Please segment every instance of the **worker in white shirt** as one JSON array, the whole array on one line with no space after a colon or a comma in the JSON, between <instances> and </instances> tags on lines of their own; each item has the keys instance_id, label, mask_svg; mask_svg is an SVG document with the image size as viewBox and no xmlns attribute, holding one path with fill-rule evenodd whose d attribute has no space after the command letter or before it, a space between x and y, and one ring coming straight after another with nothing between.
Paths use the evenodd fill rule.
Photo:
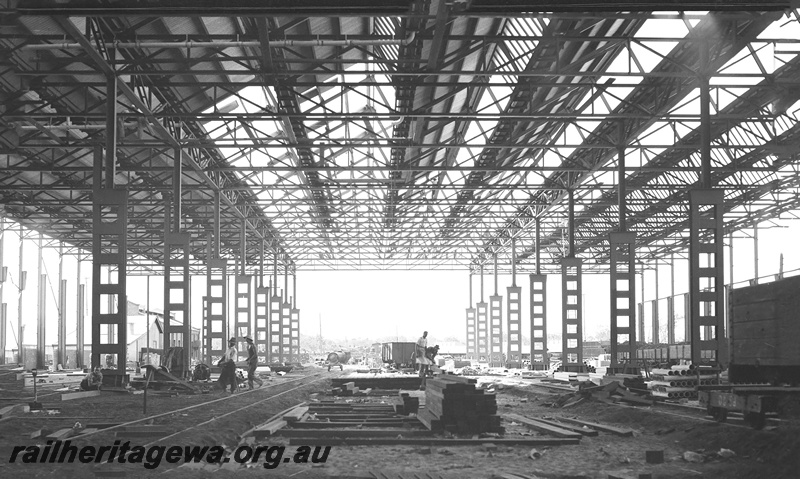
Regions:
<instances>
[{"instance_id":1,"label":"worker in white shirt","mask_svg":"<svg viewBox=\"0 0 800 479\"><path fill-rule=\"evenodd\" d=\"M218 382L224 392L228 384L230 384L230 392L232 393L236 392L238 386L236 376L236 367L235 363L238 353L236 346L236 338L229 338L228 347L226 351L223 355L218 364L221 368L220 376Z\"/></svg>"}]
</instances>

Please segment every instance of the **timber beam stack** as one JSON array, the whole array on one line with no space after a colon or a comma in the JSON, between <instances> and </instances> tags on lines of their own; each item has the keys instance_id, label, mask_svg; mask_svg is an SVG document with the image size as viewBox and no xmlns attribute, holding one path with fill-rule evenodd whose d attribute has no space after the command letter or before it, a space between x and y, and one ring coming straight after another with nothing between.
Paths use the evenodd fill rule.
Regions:
<instances>
[{"instance_id":1,"label":"timber beam stack","mask_svg":"<svg viewBox=\"0 0 800 479\"><path fill-rule=\"evenodd\" d=\"M477 380L448 375L426 380L425 399L425 409L418 413L418 418L430 429L434 431L446 430L453 433L466 434L478 434L488 432L504 434L505 430L501 425L501 419L497 412L496 398L494 394L488 394L482 389L474 387Z\"/></svg>"}]
</instances>

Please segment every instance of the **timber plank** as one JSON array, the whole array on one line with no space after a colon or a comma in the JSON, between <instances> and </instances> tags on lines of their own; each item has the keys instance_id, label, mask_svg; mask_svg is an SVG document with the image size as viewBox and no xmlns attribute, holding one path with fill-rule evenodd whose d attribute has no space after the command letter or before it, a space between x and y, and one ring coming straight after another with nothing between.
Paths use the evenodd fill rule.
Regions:
<instances>
[{"instance_id":1,"label":"timber plank","mask_svg":"<svg viewBox=\"0 0 800 479\"><path fill-rule=\"evenodd\" d=\"M633 430L625 428L619 428L615 427L571 418L563 417L559 417L558 420L586 426L600 431L609 432L617 435L622 436L628 437L633 435Z\"/></svg>"},{"instance_id":2,"label":"timber plank","mask_svg":"<svg viewBox=\"0 0 800 479\"><path fill-rule=\"evenodd\" d=\"M547 419L541 418L536 418L536 420L543 423L548 424L568 430L579 433L584 436L590 437L594 437L599 435L597 430L586 427L580 427L568 424L564 424L556 421L552 421Z\"/></svg>"},{"instance_id":3,"label":"timber plank","mask_svg":"<svg viewBox=\"0 0 800 479\"><path fill-rule=\"evenodd\" d=\"M101 392L97 390L91 391L82 391L71 393L65 393L61 395L61 400L64 401L99 396L101 395Z\"/></svg>"},{"instance_id":4,"label":"timber plank","mask_svg":"<svg viewBox=\"0 0 800 479\"><path fill-rule=\"evenodd\" d=\"M270 436L276 434L277 431L287 426L287 422L281 419L277 419L265 424L254 429L253 430L253 435L257 438L262 438ZM295 424L303 424L299 422Z\"/></svg>"},{"instance_id":5,"label":"timber plank","mask_svg":"<svg viewBox=\"0 0 800 479\"><path fill-rule=\"evenodd\" d=\"M283 420L287 421L289 423L295 422L300 420L304 414L305 414L309 411L309 407L305 406L298 406L291 410L287 413L282 416Z\"/></svg>"},{"instance_id":6,"label":"timber plank","mask_svg":"<svg viewBox=\"0 0 800 479\"><path fill-rule=\"evenodd\" d=\"M567 430L560 427L538 421L538 420L531 419L515 413L508 413L503 415L504 417L521 423L529 427L542 432L559 437L574 438L580 439L582 435L576 432Z\"/></svg>"}]
</instances>

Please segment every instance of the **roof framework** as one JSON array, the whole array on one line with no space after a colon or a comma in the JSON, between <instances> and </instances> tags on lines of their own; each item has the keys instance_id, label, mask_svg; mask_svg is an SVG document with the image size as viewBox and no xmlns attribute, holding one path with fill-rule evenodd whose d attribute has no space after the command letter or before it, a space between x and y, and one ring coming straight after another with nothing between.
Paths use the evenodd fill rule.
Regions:
<instances>
[{"instance_id":1,"label":"roof framework","mask_svg":"<svg viewBox=\"0 0 800 479\"><path fill-rule=\"evenodd\" d=\"M235 0L223 11L210 2L192 2L193 8L159 6L90 8L86 1L6 1L0 12L0 200L8 217L66 243L73 252L90 250L94 151L106 143L107 76L117 76L118 143L115 185L129 190L129 271L143 271L162 261L165 201L172 194L175 149L183 151L181 204L184 230L192 234L193 266L201 269L213 226L215 194L221 196L221 253L230 259L239 254L242 223L246 221L247 268L258 269L263 249L298 269L476 269L497 253L501 269L510 269L511 242L516 241L518 271L533 268L535 220L540 223L542 268L553 271L566 252L568 197L574 197L576 254L586 260L586 270L604 270L608 259L607 233L618 230L617 163L621 145L626 153L627 228L637 234L639 260L646 262L684 251L688 243L688 190L699 185L701 135L699 93L702 75L710 77L712 184L725 190L725 223L731 232L771 218L795 217L799 196L800 14L785 2L675 2L676 12L640 11L654 2L625 2L631 13L579 11L576 2L557 2L549 13L529 12L509 1L502 12L481 1L336 2L338 10L314 1L260 3Z\"/></svg>"}]
</instances>

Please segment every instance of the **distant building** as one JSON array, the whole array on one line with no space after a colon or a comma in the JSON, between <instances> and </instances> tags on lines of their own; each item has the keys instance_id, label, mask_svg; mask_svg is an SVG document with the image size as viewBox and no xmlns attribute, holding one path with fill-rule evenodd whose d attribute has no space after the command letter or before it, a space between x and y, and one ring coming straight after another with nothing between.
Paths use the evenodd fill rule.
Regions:
<instances>
[{"instance_id":1,"label":"distant building","mask_svg":"<svg viewBox=\"0 0 800 479\"><path fill-rule=\"evenodd\" d=\"M134 361L153 364L158 363L163 354L163 313L155 312L147 312L138 308L130 309L133 303L129 303L128 328L129 338L135 338L128 343L127 350L128 361ZM200 360L200 330L193 327L191 331L190 358L193 362ZM172 347L184 347L179 337ZM149 340L148 344L147 321L150 317ZM172 319L171 323L176 326L182 324ZM135 311L141 314L131 317L130 313ZM144 358L149 352L150 360Z\"/></svg>"}]
</instances>

